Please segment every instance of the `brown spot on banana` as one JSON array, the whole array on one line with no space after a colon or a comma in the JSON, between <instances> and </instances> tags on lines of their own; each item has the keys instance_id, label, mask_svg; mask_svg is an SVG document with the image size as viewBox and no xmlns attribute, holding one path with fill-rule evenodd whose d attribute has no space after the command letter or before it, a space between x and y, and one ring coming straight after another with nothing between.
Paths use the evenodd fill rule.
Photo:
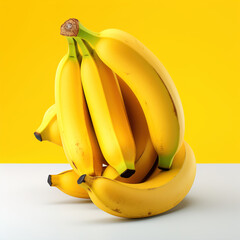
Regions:
<instances>
[{"instance_id":1,"label":"brown spot on banana","mask_svg":"<svg viewBox=\"0 0 240 240\"><path fill-rule=\"evenodd\" d=\"M111 209L116 212L121 213L121 210L117 208L115 209Z\"/></svg>"},{"instance_id":2,"label":"brown spot on banana","mask_svg":"<svg viewBox=\"0 0 240 240\"><path fill-rule=\"evenodd\" d=\"M75 163L72 161L73 166L77 169L78 169Z\"/></svg>"}]
</instances>

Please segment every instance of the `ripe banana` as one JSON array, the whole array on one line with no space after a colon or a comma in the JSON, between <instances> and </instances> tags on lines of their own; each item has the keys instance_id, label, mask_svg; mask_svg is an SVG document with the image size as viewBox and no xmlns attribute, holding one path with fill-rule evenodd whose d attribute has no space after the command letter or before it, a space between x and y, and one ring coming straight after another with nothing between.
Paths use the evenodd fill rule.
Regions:
<instances>
[{"instance_id":1,"label":"ripe banana","mask_svg":"<svg viewBox=\"0 0 240 240\"><path fill-rule=\"evenodd\" d=\"M40 141L49 141L61 146L62 146L61 138L60 135L58 127L57 122L56 105L54 103L45 113L43 119L40 125L34 133L35 137Z\"/></svg>"},{"instance_id":2,"label":"ripe banana","mask_svg":"<svg viewBox=\"0 0 240 240\"><path fill-rule=\"evenodd\" d=\"M47 180L50 186L54 186L66 194L67 194L74 197L81 198L89 198L88 193L81 187L82 186L77 184L77 181L79 177L78 173L77 175L74 170L68 170L56 175L49 175Z\"/></svg>"},{"instance_id":3,"label":"ripe banana","mask_svg":"<svg viewBox=\"0 0 240 240\"><path fill-rule=\"evenodd\" d=\"M134 161L135 163L136 152L134 140L124 104L120 88L116 76L98 57L94 51L90 52L86 46L79 37L77 41L81 49L82 56L81 69L81 77L83 89L97 139L98 139L99 145L106 160L122 177L128 178L135 172Z\"/></svg>"},{"instance_id":4,"label":"ripe banana","mask_svg":"<svg viewBox=\"0 0 240 240\"><path fill-rule=\"evenodd\" d=\"M184 129L184 117L183 110L180 98L176 88L170 76L162 64L154 54L139 41L128 33L115 29L108 29L98 33L92 32L81 25L77 19L70 19L61 26L61 34L67 36L73 36L77 38L81 38L90 43L102 61L113 71L122 78L125 83L131 88L139 101L142 107L147 121L150 134L153 144L159 156L159 167L165 169L169 169L176 153L181 146L183 141Z\"/></svg>"},{"instance_id":5,"label":"ripe banana","mask_svg":"<svg viewBox=\"0 0 240 240\"><path fill-rule=\"evenodd\" d=\"M95 135L88 112L82 88L81 79L79 58L78 57L78 52L75 40L71 38L67 38L68 42L68 54L65 55L61 61L57 69L55 81L55 101L57 112L57 120L62 142L63 148L66 156L73 169L75 170L77 174L81 174L86 173L90 175L101 175L103 158L99 147Z\"/></svg>"},{"instance_id":6,"label":"ripe banana","mask_svg":"<svg viewBox=\"0 0 240 240\"><path fill-rule=\"evenodd\" d=\"M92 177L88 175L83 175L78 179L78 183L85 189L96 206L110 214L121 217L130 218L140 218L152 216L162 213L174 207L183 200L189 191L194 181L196 170L196 164L194 154L192 150L188 144L185 141L182 147L185 148L184 158L181 153L175 155L172 167L169 171L162 171L155 177L142 183L134 184L124 183L99 176Z\"/></svg>"},{"instance_id":7,"label":"ripe banana","mask_svg":"<svg viewBox=\"0 0 240 240\"><path fill-rule=\"evenodd\" d=\"M103 173L103 176L108 178L117 180L122 182L135 183L141 182L145 177L152 167L156 159L157 154L153 146L150 138L148 129L145 117L142 109L136 97L129 87L125 83L119 76L118 78L120 87L123 97L129 120L132 130L135 142L136 148L136 153L135 168L136 172L132 176L128 178L124 178L120 177L116 170L109 164L106 169Z\"/></svg>"}]
</instances>

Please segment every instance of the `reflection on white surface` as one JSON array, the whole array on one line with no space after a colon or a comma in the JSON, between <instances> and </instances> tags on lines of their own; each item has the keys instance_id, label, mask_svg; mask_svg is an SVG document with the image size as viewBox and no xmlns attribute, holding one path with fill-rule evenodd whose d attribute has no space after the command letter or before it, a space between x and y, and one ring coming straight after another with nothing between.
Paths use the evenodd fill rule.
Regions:
<instances>
[{"instance_id":1,"label":"reflection on white surface","mask_svg":"<svg viewBox=\"0 0 240 240\"><path fill-rule=\"evenodd\" d=\"M96 207L90 200L73 198L64 194L56 188L50 187L47 183L47 178L48 174L56 174L71 168L68 164L0 164L0 240L60 240L65 239L70 240L82 239L86 240L93 239L115 240L137 239L150 239L154 237L162 240L195 239L225 239L223 240L240 239L239 225L240 219L240 164L198 164L197 169L197 175L193 187L187 196L178 206L166 213L151 218L134 220L115 217L104 212Z\"/></svg>"}]
</instances>

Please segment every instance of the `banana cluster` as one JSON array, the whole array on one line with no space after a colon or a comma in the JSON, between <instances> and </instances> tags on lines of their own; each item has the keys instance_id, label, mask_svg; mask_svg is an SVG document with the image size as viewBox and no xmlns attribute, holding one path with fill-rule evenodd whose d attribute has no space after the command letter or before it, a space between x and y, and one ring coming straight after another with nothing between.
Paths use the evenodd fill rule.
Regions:
<instances>
[{"instance_id":1,"label":"banana cluster","mask_svg":"<svg viewBox=\"0 0 240 240\"><path fill-rule=\"evenodd\" d=\"M147 217L159 214L172 208L182 201L191 188L195 177L196 169L195 157L191 148L184 140L184 116L181 101L176 88L169 74L155 55L134 37L125 32L115 29L108 29L98 33L93 32L87 29L76 19L70 19L61 26L61 35L66 36L68 44L68 53L63 57L58 66L55 81L55 103L47 110L39 127L34 134L39 141L49 141L62 146L67 159L73 169L54 175L49 175L48 182L50 186L55 186L65 193L74 197L89 198L101 209L112 215L129 218L138 218Z\"/></svg>"}]
</instances>

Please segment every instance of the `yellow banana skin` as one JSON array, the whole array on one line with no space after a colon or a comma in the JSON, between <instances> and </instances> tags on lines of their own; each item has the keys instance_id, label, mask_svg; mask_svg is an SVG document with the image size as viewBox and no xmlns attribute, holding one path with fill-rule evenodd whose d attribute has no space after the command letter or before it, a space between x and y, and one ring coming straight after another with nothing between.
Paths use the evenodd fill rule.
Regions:
<instances>
[{"instance_id":1,"label":"yellow banana skin","mask_svg":"<svg viewBox=\"0 0 240 240\"><path fill-rule=\"evenodd\" d=\"M185 154L183 158L181 154L175 156L172 167L169 171L163 171L153 178L142 183L136 184L123 183L118 181L102 177L92 177L87 175L83 175L78 179L78 183L82 185L85 188L94 204L106 212L116 216L128 218L142 218L157 215L175 207L179 203L182 201L189 191L194 181L196 170L196 163L193 151L189 145L184 141Z\"/></svg>"},{"instance_id":2,"label":"yellow banana skin","mask_svg":"<svg viewBox=\"0 0 240 240\"><path fill-rule=\"evenodd\" d=\"M80 175L76 174L74 170L68 170L66 171L65 171L56 175L49 175L47 180L50 186L55 187L56 187L63 192L68 195L79 198L84 198L88 199L89 197L87 192L78 184L77 183L79 176Z\"/></svg>"},{"instance_id":3,"label":"yellow banana skin","mask_svg":"<svg viewBox=\"0 0 240 240\"><path fill-rule=\"evenodd\" d=\"M88 113L81 83L80 64L79 62L76 44L72 38L67 38L69 50L67 55L62 59L57 69L55 81L55 101L57 113L57 119L59 130L61 136L63 148L68 161L77 174L81 174L86 173L90 175L100 175L102 171L102 162L103 157L97 142Z\"/></svg>"},{"instance_id":4,"label":"yellow banana skin","mask_svg":"<svg viewBox=\"0 0 240 240\"><path fill-rule=\"evenodd\" d=\"M132 90L141 104L146 117L152 142L159 156L159 167L165 169L170 169L174 156L182 144L184 135L184 130L185 126L183 110L180 98L176 88L170 76L158 58L138 40L129 34L120 30L114 29L108 29L99 33L95 33L87 29L78 22L78 20L74 19L72 29L67 29L68 22L73 20L71 19L63 24L61 28L61 35L67 35L76 36L83 39L91 44L101 60L112 70L125 81L125 82ZM74 27L75 31L72 31Z\"/></svg>"},{"instance_id":5,"label":"yellow banana skin","mask_svg":"<svg viewBox=\"0 0 240 240\"><path fill-rule=\"evenodd\" d=\"M56 105L54 103L45 113L42 121L40 125L34 133L35 137L40 141L49 141L56 144L60 146L62 146L62 144L60 134L58 127L57 122Z\"/></svg>"},{"instance_id":6,"label":"yellow banana skin","mask_svg":"<svg viewBox=\"0 0 240 240\"><path fill-rule=\"evenodd\" d=\"M136 151L134 139L128 119L121 92L116 76L98 57L94 51L90 53L82 41L78 38L78 43L82 51L81 74L82 83L85 96L91 118L100 147L106 161L113 167L114 167L119 174L124 177L130 177L135 172L135 168L134 164L136 155Z\"/></svg>"}]
</instances>

